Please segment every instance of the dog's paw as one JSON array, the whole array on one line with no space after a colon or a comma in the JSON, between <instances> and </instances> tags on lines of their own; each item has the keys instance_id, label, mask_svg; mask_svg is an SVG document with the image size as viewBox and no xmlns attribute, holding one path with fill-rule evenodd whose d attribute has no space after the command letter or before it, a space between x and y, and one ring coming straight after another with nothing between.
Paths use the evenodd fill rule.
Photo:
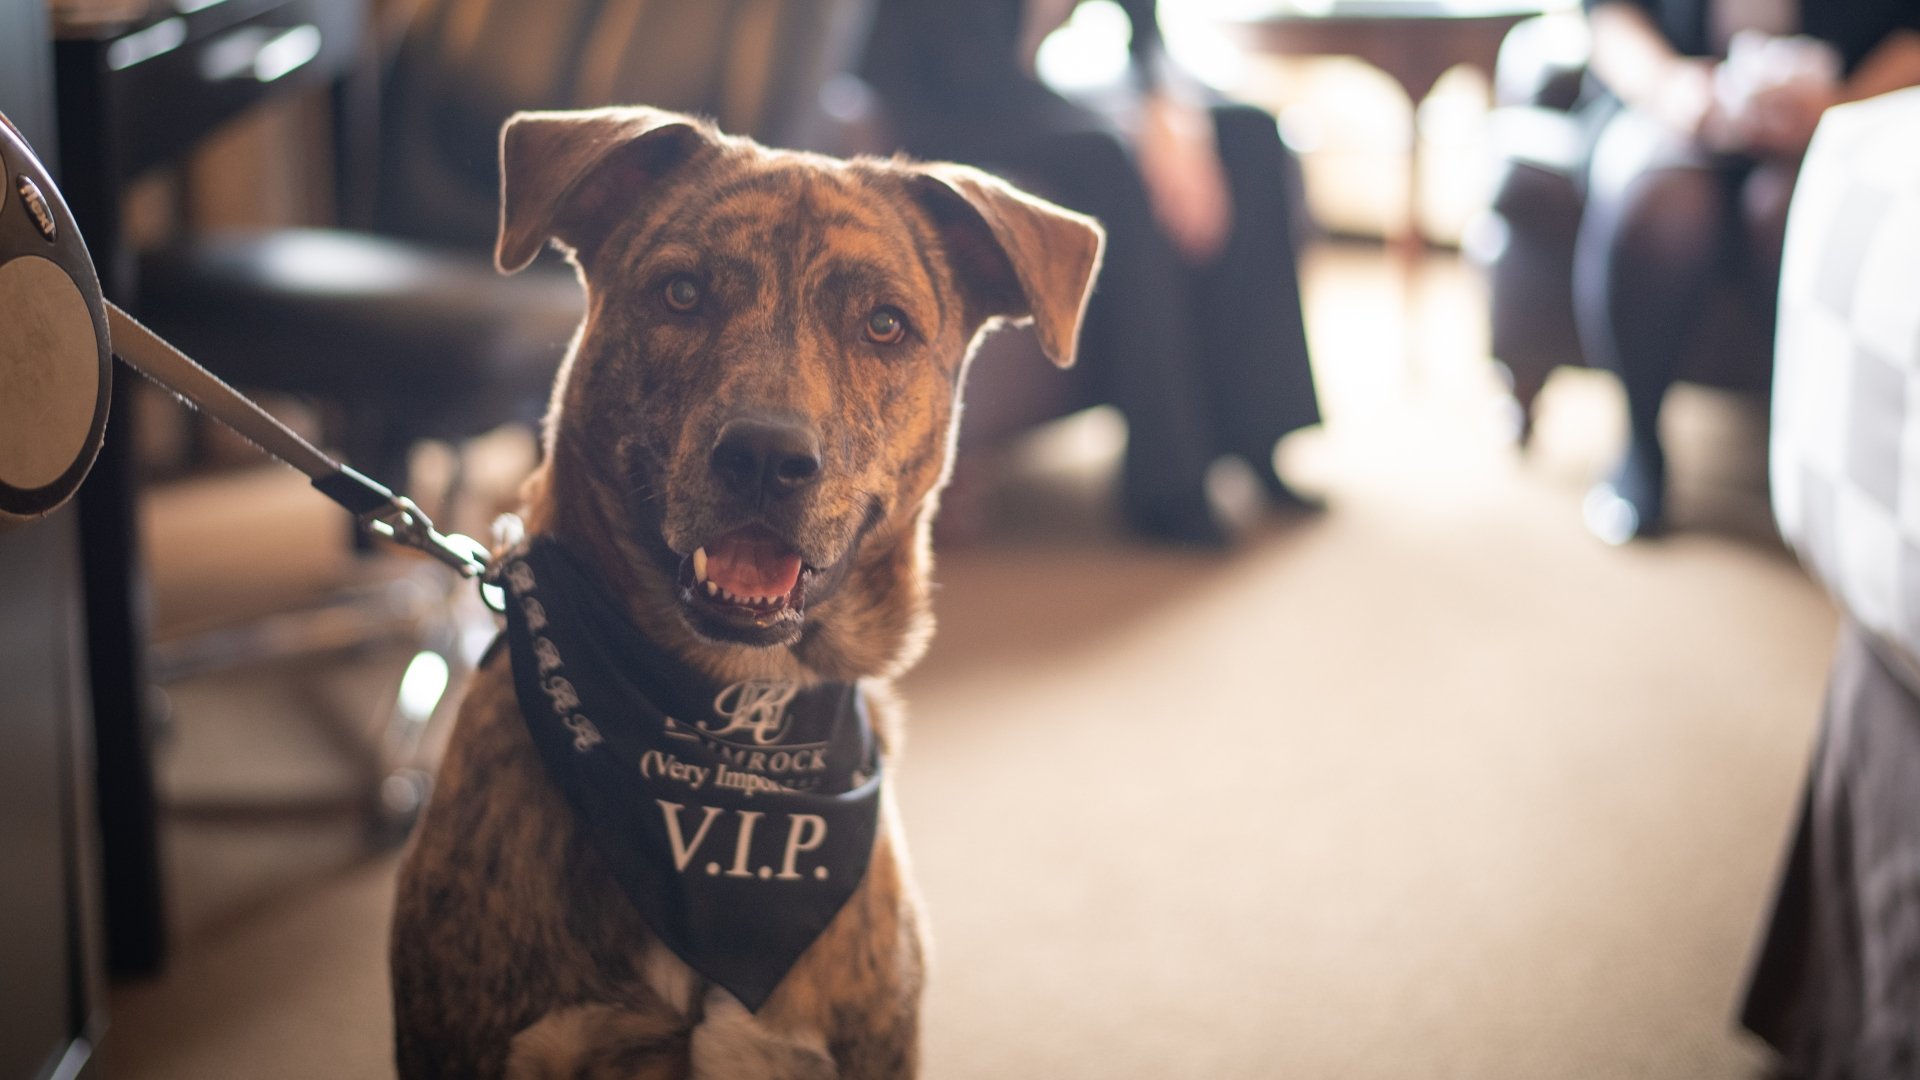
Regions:
<instances>
[{"instance_id":1,"label":"dog's paw","mask_svg":"<svg viewBox=\"0 0 1920 1080\"><path fill-rule=\"evenodd\" d=\"M704 1018L694 1029L691 1043L693 1080L834 1080L838 1072L826 1048L824 1038L817 1033L796 1033L775 1031L764 1025L731 994L716 988L706 998Z\"/></svg>"}]
</instances>

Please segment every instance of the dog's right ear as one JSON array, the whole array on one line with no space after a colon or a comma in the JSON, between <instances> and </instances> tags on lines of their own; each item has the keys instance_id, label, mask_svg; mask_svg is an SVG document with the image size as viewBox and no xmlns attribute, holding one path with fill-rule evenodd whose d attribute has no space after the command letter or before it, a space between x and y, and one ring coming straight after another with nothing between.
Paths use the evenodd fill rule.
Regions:
<instances>
[{"instance_id":1,"label":"dog's right ear","mask_svg":"<svg viewBox=\"0 0 1920 1080\"><path fill-rule=\"evenodd\" d=\"M628 208L639 190L717 138L707 124L682 114L639 105L589 110L515 113L503 126L500 145L501 215L495 257L499 270L513 274L531 262L550 238L578 253L606 234L614 216Z\"/></svg>"}]
</instances>

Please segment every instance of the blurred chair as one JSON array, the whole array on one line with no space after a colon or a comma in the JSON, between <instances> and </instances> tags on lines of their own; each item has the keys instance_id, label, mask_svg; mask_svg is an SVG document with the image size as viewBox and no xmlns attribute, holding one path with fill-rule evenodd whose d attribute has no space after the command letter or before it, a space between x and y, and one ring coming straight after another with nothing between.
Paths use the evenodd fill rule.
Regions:
<instances>
[{"instance_id":1,"label":"blurred chair","mask_svg":"<svg viewBox=\"0 0 1920 1080\"><path fill-rule=\"evenodd\" d=\"M497 142L500 124L515 110L640 102L714 116L724 128L775 144L834 149L857 136L857 124L822 105L861 43L870 0L548 0L507 5L483 0L419 0L380 65L375 132L358 127L354 94L338 95L338 153L347 164L342 202L352 207L355 187L371 186L372 204L350 215L372 225L365 229L291 229L185 237L142 258L138 308L151 325L240 388L295 394L320 406L327 441L356 467L398 490L408 487L407 452L422 439L460 440L511 420L538 422L557 366L585 306L571 269L551 255L519 279L504 281L492 270L491 249L498 215ZM407 686L363 758L376 818L387 832L403 834L426 791L423 734L472 661L450 595L422 606L416 581L400 587L327 598L319 607L170 645L164 655L175 671L406 639L445 666L425 681L446 691L407 701ZM377 162L355 161L357 147L373 146Z\"/></svg>"},{"instance_id":2,"label":"blurred chair","mask_svg":"<svg viewBox=\"0 0 1920 1080\"><path fill-rule=\"evenodd\" d=\"M1572 279L1574 242L1583 208L1586 160L1593 136L1577 108L1586 92L1588 49L1584 23L1575 16L1545 16L1517 24L1502 44L1495 74L1496 109L1491 122L1498 164L1485 239L1468 245L1484 266L1489 279L1492 354L1510 373L1514 396L1522 411L1521 439L1531 435L1534 400L1556 366L1588 366L1575 327ZM1680 380L1736 391L1764 394L1771 378L1769 312L1758 309L1730 277L1710 290L1709 311L1680 366Z\"/></svg>"},{"instance_id":3,"label":"blurred chair","mask_svg":"<svg viewBox=\"0 0 1920 1080\"><path fill-rule=\"evenodd\" d=\"M1784 536L1845 610L1818 741L1772 915L1750 981L1742 1021L1781 1052L1797 1076L1908 1077L1920 1070L1920 302L1920 158L1912 137L1920 128L1920 88L1829 110L1806 156L1790 211L1782 274L1770 465L1774 509Z\"/></svg>"}]
</instances>

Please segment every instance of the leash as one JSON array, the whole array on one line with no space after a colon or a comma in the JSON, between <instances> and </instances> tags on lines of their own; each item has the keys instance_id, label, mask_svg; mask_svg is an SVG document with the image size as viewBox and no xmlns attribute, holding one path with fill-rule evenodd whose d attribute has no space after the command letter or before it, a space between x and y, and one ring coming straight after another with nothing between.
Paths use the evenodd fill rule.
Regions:
<instances>
[{"instance_id":1,"label":"leash","mask_svg":"<svg viewBox=\"0 0 1920 1080\"><path fill-rule=\"evenodd\" d=\"M428 554L467 578L481 578L488 569L487 548L467 535L439 533L430 519L414 502L328 456L250 400L112 303L105 302L112 352L136 370L308 477L312 487L355 516L364 527L388 540Z\"/></svg>"}]
</instances>

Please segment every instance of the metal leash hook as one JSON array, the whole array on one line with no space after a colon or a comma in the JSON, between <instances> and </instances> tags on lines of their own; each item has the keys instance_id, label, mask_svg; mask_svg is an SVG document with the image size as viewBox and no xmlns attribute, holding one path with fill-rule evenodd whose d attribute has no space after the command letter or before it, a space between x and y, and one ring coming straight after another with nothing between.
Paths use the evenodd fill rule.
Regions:
<instances>
[{"instance_id":1,"label":"metal leash hook","mask_svg":"<svg viewBox=\"0 0 1920 1080\"><path fill-rule=\"evenodd\" d=\"M357 520L370 531L396 543L423 551L458 572L462 577L477 580L483 603L497 613L504 613L505 594L503 589L489 580L487 574L490 568L489 551L478 540L460 533L444 534L437 531L430 519L409 497L391 494L386 509L358 515ZM361 476L365 483L380 486Z\"/></svg>"},{"instance_id":2,"label":"metal leash hook","mask_svg":"<svg viewBox=\"0 0 1920 1080\"><path fill-rule=\"evenodd\" d=\"M487 550L478 541L460 534L443 534L436 530L430 518L409 498L396 494L379 483L345 465L333 463L331 470L311 478L312 487L355 515L357 521L374 534L428 554L468 578L481 577L488 567Z\"/></svg>"},{"instance_id":3,"label":"metal leash hook","mask_svg":"<svg viewBox=\"0 0 1920 1080\"><path fill-rule=\"evenodd\" d=\"M394 542L423 551L457 571L462 577L476 580L484 604L496 613L505 613L505 591L487 577L490 566L489 553L485 545L473 538L460 533L442 534L435 529L431 520L408 497L395 495L387 511L358 517L362 526Z\"/></svg>"},{"instance_id":4,"label":"metal leash hook","mask_svg":"<svg viewBox=\"0 0 1920 1080\"><path fill-rule=\"evenodd\" d=\"M430 518L408 497L394 495L385 509L358 516L359 523L374 533L394 542L427 553L468 578L481 577L488 568L487 551L478 541L461 534L443 534L436 530Z\"/></svg>"}]
</instances>

